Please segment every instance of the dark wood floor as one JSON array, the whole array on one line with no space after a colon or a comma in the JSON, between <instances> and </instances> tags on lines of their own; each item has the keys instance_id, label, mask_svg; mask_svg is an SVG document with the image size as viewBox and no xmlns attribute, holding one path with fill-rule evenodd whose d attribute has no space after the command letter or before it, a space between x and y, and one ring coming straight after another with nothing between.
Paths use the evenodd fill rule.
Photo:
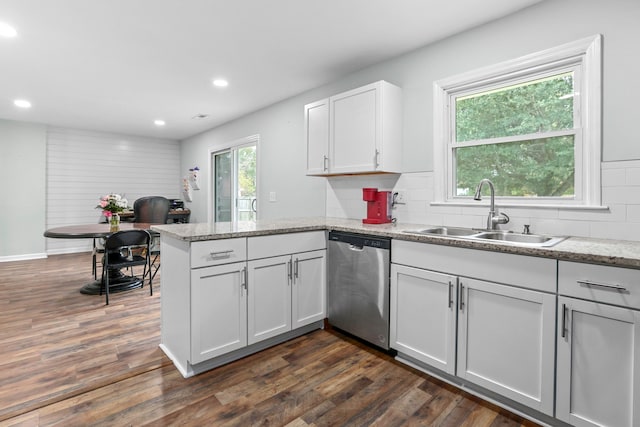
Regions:
<instances>
[{"instance_id":1,"label":"dark wood floor","mask_svg":"<svg viewBox=\"0 0 640 427\"><path fill-rule=\"evenodd\" d=\"M91 276L89 254L54 256L41 260L0 263L0 426L172 425L249 426L414 426L531 426L535 425L413 369L334 331L318 331L192 378L184 379L158 348L160 337L159 311L160 283L154 285L154 296L149 296L147 288L112 295L109 306L105 306L103 297L79 294L78 290Z\"/></svg>"}]
</instances>

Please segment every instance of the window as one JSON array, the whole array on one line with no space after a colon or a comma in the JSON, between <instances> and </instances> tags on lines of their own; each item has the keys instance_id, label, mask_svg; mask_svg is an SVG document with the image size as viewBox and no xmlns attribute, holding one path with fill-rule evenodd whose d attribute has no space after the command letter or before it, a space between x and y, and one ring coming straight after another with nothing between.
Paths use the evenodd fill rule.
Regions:
<instances>
[{"instance_id":1,"label":"window","mask_svg":"<svg viewBox=\"0 0 640 427\"><path fill-rule=\"evenodd\" d=\"M235 142L228 148L217 150L211 150L211 167L213 179L212 209L214 222L245 221L253 221L257 219L257 148L258 136L253 136Z\"/></svg>"},{"instance_id":2,"label":"window","mask_svg":"<svg viewBox=\"0 0 640 427\"><path fill-rule=\"evenodd\" d=\"M600 176L601 110L600 35L556 48L435 83L435 155L434 170L438 188L442 188L439 201L449 203L464 203L472 199L477 185L484 178L489 178L494 184L497 198L504 204L541 206L546 205L596 206L600 204Z\"/></svg>"}]
</instances>

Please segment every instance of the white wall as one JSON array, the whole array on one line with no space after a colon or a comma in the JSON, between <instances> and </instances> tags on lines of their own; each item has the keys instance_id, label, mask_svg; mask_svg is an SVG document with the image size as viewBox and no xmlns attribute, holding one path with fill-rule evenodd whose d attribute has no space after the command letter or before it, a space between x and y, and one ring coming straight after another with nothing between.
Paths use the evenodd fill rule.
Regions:
<instances>
[{"instance_id":1,"label":"white wall","mask_svg":"<svg viewBox=\"0 0 640 427\"><path fill-rule=\"evenodd\" d=\"M45 244L43 236L45 227L46 127L41 125L5 120L0 120L0 200L4 206L0 210L0 261L45 257Z\"/></svg>"},{"instance_id":2,"label":"white wall","mask_svg":"<svg viewBox=\"0 0 640 427\"><path fill-rule=\"evenodd\" d=\"M640 80L628 77L640 75L640 57L629 53L637 51L637 42L640 38L640 2L633 0L616 0L604 3L596 0L553 0L539 4L513 15L455 36L355 74L349 78L355 82L385 78L404 88L404 175L393 177L328 178L327 216L358 218L365 216L365 208L359 200L363 186L378 187L382 190L404 191L407 195L407 204L394 208L394 215L399 221L424 224L484 227L488 210L483 202L477 207L431 206L434 196L433 161L433 81L495 63L515 58L596 34L603 34L603 126L602 201L609 209L604 211L510 208L503 209L511 216L511 222L503 228L521 231L524 224L530 224L533 232L631 240L640 240L640 160L640 143L634 120L639 112L634 102L640 95Z\"/></svg>"},{"instance_id":3,"label":"white wall","mask_svg":"<svg viewBox=\"0 0 640 427\"><path fill-rule=\"evenodd\" d=\"M509 16L352 74L330 84L305 93L183 143L183 168L202 157L206 143L258 133L266 129L280 137L276 144L265 145L263 153L269 149L269 158L264 158L261 179L267 182L261 187L261 206L269 208L264 212L267 218L294 216L296 202L310 206L306 211L312 214L319 209L314 197L322 193L316 179L304 176L305 155L302 128L304 104L378 80L386 80L403 88L403 174L396 176L353 176L325 178L327 195L324 213L328 216L362 218L367 210L361 196L361 187L374 187L407 191L407 203L393 211L399 221L437 225L442 224L484 226L488 209L480 202L478 207L443 207L429 205L433 199L433 81L546 49L596 34L603 34L603 154L602 175L603 203L610 207L607 211L507 208L512 220L506 228L520 231L523 224L531 224L534 232L640 240L640 161L640 141L635 128L638 111L636 101L640 96L640 56L635 54L640 36L640 0L549 0ZM285 203L270 204L264 201L270 191L276 191L279 197L285 189L300 196ZM195 201L202 219L207 206Z\"/></svg>"},{"instance_id":4,"label":"white wall","mask_svg":"<svg viewBox=\"0 0 640 427\"><path fill-rule=\"evenodd\" d=\"M95 208L101 195L116 193L126 196L131 207L136 199L143 196L158 195L170 198L180 198L181 178L179 167L180 150L178 141L58 128L51 128L47 133L47 188L46 195L47 205L46 228L87 223L98 223L101 219L101 210ZM82 251L91 249L91 239L46 239L46 250L48 254Z\"/></svg>"},{"instance_id":5,"label":"white wall","mask_svg":"<svg viewBox=\"0 0 640 427\"><path fill-rule=\"evenodd\" d=\"M304 140L302 104L295 98L265 109L183 141L181 147L182 169L183 173L196 166L200 168L199 182L200 190L193 192L193 201L184 205L192 210L191 222L207 222L210 199L211 179L209 167L209 150L222 148L231 142L250 136L259 134L257 173L258 177L258 219L270 219L282 217L325 216L326 183L324 178L306 176L306 146ZM269 198L270 192L276 192L276 202L270 202Z\"/></svg>"}]
</instances>

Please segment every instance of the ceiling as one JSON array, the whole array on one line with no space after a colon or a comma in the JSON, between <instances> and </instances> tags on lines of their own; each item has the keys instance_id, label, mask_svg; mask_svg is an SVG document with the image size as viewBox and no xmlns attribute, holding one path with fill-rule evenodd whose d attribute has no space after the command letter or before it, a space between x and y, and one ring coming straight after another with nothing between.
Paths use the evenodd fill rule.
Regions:
<instances>
[{"instance_id":1,"label":"ceiling","mask_svg":"<svg viewBox=\"0 0 640 427\"><path fill-rule=\"evenodd\" d=\"M90 130L175 139L183 139L310 89L338 80L342 76L532 5L539 0L110 0L1 0L0 21L8 23L18 31L15 38L0 38L0 118ZM20 110L12 104L18 98L28 99L33 107ZM212 80L221 77L230 81L227 88L213 87ZM166 126L154 126L154 119L164 119ZM208 117L199 120L192 117L202 114Z\"/></svg>"}]
</instances>

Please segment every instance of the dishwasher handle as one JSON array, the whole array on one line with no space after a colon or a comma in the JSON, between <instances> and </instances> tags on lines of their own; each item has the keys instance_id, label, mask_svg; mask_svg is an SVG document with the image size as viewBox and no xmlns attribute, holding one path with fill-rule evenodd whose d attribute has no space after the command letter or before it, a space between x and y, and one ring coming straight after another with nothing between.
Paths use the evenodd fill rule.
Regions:
<instances>
[{"instance_id":1,"label":"dishwasher handle","mask_svg":"<svg viewBox=\"0 0 640 427\"><path fill-rule=\"evenodd\" d=\"M352 244L349 244L348 249L349 247L349 250L357 252L361 252L364 250L364 246L360 246Z\"/></svg>"}]
</instances>

